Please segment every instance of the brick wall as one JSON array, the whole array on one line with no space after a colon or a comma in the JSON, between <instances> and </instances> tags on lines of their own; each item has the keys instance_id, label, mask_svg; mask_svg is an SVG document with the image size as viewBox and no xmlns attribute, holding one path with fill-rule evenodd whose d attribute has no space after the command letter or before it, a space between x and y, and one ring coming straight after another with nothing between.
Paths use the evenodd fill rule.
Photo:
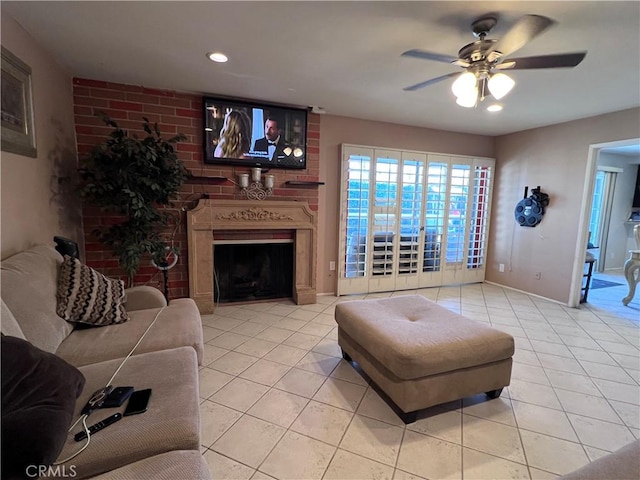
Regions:
<instances>
[{"instance_id":1,"label":"brick wall","mask_svg":"<svg viewBox=\"0 0 640 480\"><path fill-rule=\"evenodd\" d=\"M139 135L144 135L142 128L143 116L158 124L163 136L168 137L180 133L187 135L187 140L176 145L178 156L193 175L182 187L179 198L169 210L174 221L163 233L167 241L171 241L181 252L178 263L169 273L169 298L188 297L188 283L186 211L194 207L203 194L215 199L242 199L238 188L230 182L218 180L211 177L224 177L236 180L238 173L250 171L247 167L208 165L203 164L203 127L202 96L198 95L78 78L73 78L75 126L77 139L77 148L80 159L90 151L93 146L103 142L111 131L96 115L100 111L104 112L116 121L119 126ZM274 193L270 200L306 200L314 211L318 209L318 187L304 187L292 188L285 185L287 180L304 180L317 181L319 173L319 115L308 114L307 168L303 170L272 169L270 173L275 175ZM116 258L107 249L97 242L91 231L118 221L117 215L107 216L94 207L83 206L83 215L85 238L86 263L108 276L125 278ZM162 274L144 259L134 281L136 285L147 284L163 289Z\"/></svg>"}]
</instances>

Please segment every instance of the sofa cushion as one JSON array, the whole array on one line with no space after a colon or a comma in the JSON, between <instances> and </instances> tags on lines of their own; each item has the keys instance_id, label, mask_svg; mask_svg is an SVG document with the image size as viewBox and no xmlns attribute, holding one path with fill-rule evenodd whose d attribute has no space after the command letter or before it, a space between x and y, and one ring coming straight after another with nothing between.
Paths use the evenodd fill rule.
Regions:
<instances>
[{"instance_id":1,"label":"sofa cushion","mask_svg":"<svg viewBox=\"0 0 640 480\"><path fill-rule=\"evenodd\" d=\"M179 451L173 451L147 458L97 476L92 478L92 480L146 480L150 479L159 480L191 479L204 480L210 480L212 477L208 467L201 453L196 450L183 450Z\"/></svg>"},{"instance_id":2,"label":"sofa cushion","mask_svg":"<svg viewBox=\"0 0 640 480\"><path fill-rule=\"evenodd\" d=\"M3 335L1 340L2 432L2 478L25 478L27 473L26 468L30 465L51 465L57 457L65 443L75 407L76 399L82 391L85 380L80 371L55 355L42 351L23 339Z\"/></svg>"},{"instance_id":3,"label":"sofa cushion","mask_svg":"<svg viewBox=\"0 0 640 480\"><path fill-rule=\"evenodd\" d=\"M192 299L175 299L163 310L156 308L129 312L130 320L122 324L106 326L101 328L77 329L61 344L56 353L73 365L80 366L126 356L138 341L158 314L158 319L135 350L133 355L183 346L189 346L195 349L200 364L203 356L203 335L201 319L197 306Z\"/></svg>"},{"instance_id":4,"label":"sofa cushion","mask_svg":"<svg viewBox=\"0 0 640 480\"><path fill-rule=\"evenodd\" d=\"M124 281L108 278L92 268L82 264L79 260L66 255L59 269L57 285L57 311L58 315L68 321L100 326L123 323L129 319L124 306L125 300Z\"/></svg>"},{"instance_id":5,"label":"sofa cushion","mask_svg":"<svg viewBox=\"0 0 640 480\"><path fill-rule=\"evenodd\" d=\"M77 478L83 478L103 473L146 458L174 450L199 450L199 403L198 368L194 348L183 347L175 349L130 356L112 381L113 386L134 386L135 390L153 389L146 413L126 417L93 435L87 448L70 462L76 465ZM105 386L123 360L117 359L80 367L87 381L84 391L76 403L75 418L79 418L81 410L94 391ZM94 410L86 423L92 425L117 412L123 413L125 404L120 407ZM83 428L78 426L70 432L60 458L65 458L78 451L79 445L72 437Z\"/></svg>"},{"instance_id":6,"label":"sofa cushion","mask_svg":"<svg viewBox=\"0 0 640 480\"><path fill-rule=\"evenodd\" d=\"M0 313L1 325L1 330L2 334L23 339L25 339L24 334L17 321L5 303L4 300L0 299L1 306Z\"/></svg>"},{"instance_id":7,"label":"sofa cushion","mask_svg":"<svg viewBox=\"0 0 640 480\"><path fill-rule=\"evenodd\" d=\"M59 345L73 330L73 326L57 315L56 310L56 298L58 267L63 258L50 246L40 245L12 256L2 261L1 268L1 284L2 298L20 326L27 340L40 349L50 352L55 352Z\"/></svg>"}]
</instances>

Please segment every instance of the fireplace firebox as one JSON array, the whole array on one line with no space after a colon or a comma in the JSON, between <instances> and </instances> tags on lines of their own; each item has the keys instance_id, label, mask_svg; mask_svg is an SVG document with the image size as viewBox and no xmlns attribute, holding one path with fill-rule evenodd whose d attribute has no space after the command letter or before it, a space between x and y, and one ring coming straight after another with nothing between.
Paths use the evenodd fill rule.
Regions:
<instances>
[{"instance_id":1,"label":"fireplace firebox","mask_svg":"<svg viewBox=\"0 0 640 480\"><path fill-rule=\"evenodd\" d=\"M233 242L218 244L217 241L214 245L214 293L216 302L220 303L237 302L292 297L293 287L293 243L250 243Z\"/></svg>"}]
</instances>

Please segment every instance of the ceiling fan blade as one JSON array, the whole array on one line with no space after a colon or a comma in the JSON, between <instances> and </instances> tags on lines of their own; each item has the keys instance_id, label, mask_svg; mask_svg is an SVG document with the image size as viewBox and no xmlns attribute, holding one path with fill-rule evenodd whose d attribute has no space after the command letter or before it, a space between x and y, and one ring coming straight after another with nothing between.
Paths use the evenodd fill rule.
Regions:
<instances>
[{"instance_id":1,"label":"ceiling fan blade","mask_svg":"<svg viewBox=\"0 0 640 480\"><path fill-rule=\"evenodd\" d=\"M502 64L497 65L496 68L501 69L534 69L572 67L578 66L585 57L587 52L575 52L573 53L539 56L517 58L509 59Z\"/></svg>"},{"instance_id":2,"label":"ceiling fan blade","mask_svg":"<svg viewBox=\"0 0 640 480\"><path fill-rule=\"evenodd\" d=\"M462 74L464 72L456 72L438 77L433 78L424 82L419 83L408 87L403 88L404 91L414 91L431 85L450 78L456 77Z\"/></svg>"},{"instance_id":3,"label":"ceiling fan blade","mask_svg":"<svg viewBox=\"0 0 640 480\"><path fill-rule=\"evenodd\" d=\"M519 20L503 37L492 45L487 52L487 55L492 52L497 51L503 54L501 56L508 56L521 48L545 30L555 22L551 19L547 17L536 15L526 15Z\"/></svg>"},{"instance_id":4,"label":"ceiling fan blade","mask_svg":"<svg viewBox=\"0 0 640 480\"><path fill-rule=\"evenodd\" d=\"M459 58L426 51L418 49L412 49L402 53L401 56L417 58L422 59L438 61L446 63L452 63L458 60Z\"/></svg>"}]
</instances>

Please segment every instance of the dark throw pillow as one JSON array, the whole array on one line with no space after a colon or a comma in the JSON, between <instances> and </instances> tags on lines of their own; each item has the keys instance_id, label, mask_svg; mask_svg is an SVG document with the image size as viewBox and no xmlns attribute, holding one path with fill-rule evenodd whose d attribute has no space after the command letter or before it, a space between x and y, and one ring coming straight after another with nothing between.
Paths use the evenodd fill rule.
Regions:
<instances>
[{"instance_id":1,"label":"dark throw pillow","mask_svg":"<svg viewBox=\"0 0 640 480\"><path fill-rule=\"evenodd\" d=\"M67 432L72 422L76 400L81 393L86 379L79 370L53 354L42 351L26 341L15 337L1 336L1 427L2 479L25 478L36 469L26 470L30 465L51 465L59 455L67 438Z\"/></svg>"},{"instance_id":2,"label":"dark throw pillow","mask_svg":"<svg viewBox=\"0 0 640 480\"><path fill-rule=\"evenodd\" d=\"M77 259L65 256L58 273L57 294L57 314L67 321L99 326L122 323L128 320L128 316L124 306L125 300L124 281L108 278L90 267L84 265Z\"/></svg>"}]
</instances>

